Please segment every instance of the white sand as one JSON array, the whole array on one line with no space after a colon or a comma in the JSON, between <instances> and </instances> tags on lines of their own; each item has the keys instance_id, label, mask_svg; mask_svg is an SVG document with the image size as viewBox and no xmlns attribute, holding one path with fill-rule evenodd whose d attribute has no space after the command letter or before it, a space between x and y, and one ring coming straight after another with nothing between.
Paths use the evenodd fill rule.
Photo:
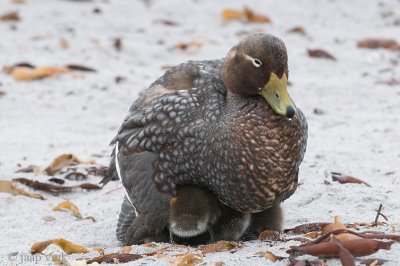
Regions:
<instances>
[{"instance_id":1,"label":"white sand","mask_svg":"<svg viewBox=\"0 0 400 266\"><path fill-rule=\"evenodd\" d=\"M9 179L22 176L46 181L49 177L14 173L20 166L37 165L45 167L56 155L69 152L82 156L102 155L96 161L107 166L110 149L107 145L116 132L136 94L165 72L161 66L177 64L190 59L210 59L222 57L241 37L244 32L266 31L281 37L286 43L289 55L290 81L292 85L289 89L293 99L306 115L309 123L309 142L299 178L301 184L295 194L284 203L286 228L307 222L330 221L334 215L339 215L344 222L373 221L377 207L382 203L390 224L396 224L395 232L400 233L400 85L390 86L376 82L393 78L400 80L400 52L360 49L356 47L356 41L368 37L399 38L400 27L393 22L400 19L400 1L333 1L304 0L294 1L198 1L149 1L113 0L96 1L26 0L27 4L17 5L8 0L0 0L0 13L18 9L22 20L14 24L0 22L0 62L2 66L24 61L37 65L59 65L77 63L97 68L99 72L92 74L69 74L32 82L18 82L0 72L0 90L7 94L0 97L0 179ZM56 197L45 194L46 201L0 193L0 254L3 265L9 265L8 254L18 252L14 258L17 265L23 257L25 266L35 264L26 260L33 242L62 237L89 247L103 247L110 253L121 249L114 233L123 191L107 192L121 185L113 182L100 191L90 192L77 192ZM203 261L210 263L223 260L227 265L257 265L273 263L253 255L259 251L273 251L276 255L287 256L285 249L299 242L270 244L256 241L235 253L224 252L207 256ZM221 23L221 13L224 8L242 8L244 4L270 17L273 24ZM77 221L68 213L50 211L53 207L64 199L72 200L85 216L95 216L96 224L89 220ZM329 171L338 171L358 177L372 185L342 185L331 181ZM371 256L391 260L385 265L400 265L400 244L395 243L390 251L381 251ZM207 40L203 47L185 53L173 48L180 41L199 40ZM324 48L335 56L337 61L309 58L306 48ZM288 34L287 30L298 25L304 27L308 35ZM122 52L116 52L112 45L114 37L122 37ZM178 27L154 23L156 19L168 19L178 22ZM161 262L141 259L128 265L152 264L159 266ZM70 44L68 49L59 48L59 40L62 36ZM125 76L127 80L119 84L114 83L115 76ZM313 114L314 107L326 112L322 115ZM47 216L55 217L55 221L47 222L42 219ZM330 260L328 265L340 265L339 260ZM100 14L92 13L95 6L102 10ZM100 178L91 177L89 182L96 183ZM79 253L67 258L83 258ZM274 265L287 265L286 259ZM90 252L86 257L95 256L97 252Z\"/></svg>"}]
</instances>

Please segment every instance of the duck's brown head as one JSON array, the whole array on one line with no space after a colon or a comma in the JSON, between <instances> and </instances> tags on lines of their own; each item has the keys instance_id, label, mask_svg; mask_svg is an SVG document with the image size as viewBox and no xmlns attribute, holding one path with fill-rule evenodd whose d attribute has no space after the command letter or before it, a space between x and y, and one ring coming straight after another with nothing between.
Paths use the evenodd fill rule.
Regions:
<instances>
[{"instance_id":1,"label":"duck's brown head","mask_svg":"<svg viewBox=\"0 0 400 266\"><path fill-rule=\"evenodd\" d=\"M296 108L287 91L288 67L288 59L285 45L282 40L270 34L260 33L250 35L241 41L229 51L224 61L223 78L226 88L232 93L247 97L251 97L259 95L263 96L272 108L277 114L292 118L296 112Z\"/></svg>"}]
</instances>

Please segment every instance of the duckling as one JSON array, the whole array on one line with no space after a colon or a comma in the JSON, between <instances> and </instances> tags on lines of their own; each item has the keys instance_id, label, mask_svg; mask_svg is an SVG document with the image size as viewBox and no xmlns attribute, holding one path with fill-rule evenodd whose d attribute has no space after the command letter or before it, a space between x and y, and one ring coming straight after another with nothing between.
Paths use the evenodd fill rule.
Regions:
<instances>
[{"instance_id":1,"label":"duckling","mask_svg":"<svg viewBox=\"0 0 400 266\"><path fill-rule=\"evenodd\" d=\"M291 196L296 189L298 180L298 171L306 149L307 135L307 122L301 110L295 106L287 91L288 69L287 51L282 40L270 34L260 33L249 35L233 47L223 59L200 61L190 61L172 68L140 94L139 98L134 102L117 135L110 144L119 148L119 154L113 154L106 182L116 175L115 158L120 161L121 171L126 173L126 180L132 179L137 181L122 182L130 199L141 200L136 188L138 177L133 177L132 163L133 155L148 152L152 154L152 170L147 171L146 182L151 179L156 189L171 198L177 195L177 186L186 185L199 186L211 192L222 203L228 207L242 213L259 213L271 208ZM149 213L154 211L151 199L145 207Z\"/></svg>"},{"instance_id":2,"label":"duckling","mask_svg":"<svg viewBox=\"0 0 400 266\"><path fill-rule=\"evenodd\" d=\"M171 240L178 243L201 244L214 241L223 240L230 240L235 241L240 240L244 233L250 225L251 217L250 213L242 213L232 209L220 203L213 194L197 187L191 186L185 186L177 188L177 197L172 198L170 204L170 223Z\"/></svg>"}]
</instances>

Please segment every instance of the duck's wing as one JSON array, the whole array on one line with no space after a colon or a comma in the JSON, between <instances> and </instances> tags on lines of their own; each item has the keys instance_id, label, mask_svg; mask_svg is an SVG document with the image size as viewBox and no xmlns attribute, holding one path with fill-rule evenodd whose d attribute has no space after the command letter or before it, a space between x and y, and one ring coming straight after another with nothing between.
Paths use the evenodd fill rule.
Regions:
<instances>
[{"instance_id":1,"label":"duck's wing","mask_svg":"<svg viewBox=\"0 0 400 266\"><path fill-rule=\"evenodd\" d=\"M222 73L223 59L208 61L192 61L172 68L143 92L131 107L129 112L111 145L119 144L121 153L127 155L143 151L149 151L160 155L161 151L168 146L172 148L176 143L193 141L204 128L204 124L216 119L214 110L219 108L225 101L226 91L222 81ZM113 152L108 174L101 182L105 184L109 181L118 177L115 164L115 152ZM184 145L188 148L195 148L188 145ZM155 163L160 164L163 158Z\"/></svg>"},{"instance_id":2,"label":"duck's wing","mask_svg":"<svg viewBox=\"0 0 400 266\"><path fill-rule=\"evenodd\" d=\"M153 162L157 155L150 152L143 152L132 154L127 157L116 150L115 155L115 160L118 174L120 177L126 193L119 216L116 233L119 240L127 245L135 244L145 242L149 239L160 237L167 225L168 221L168 210L170 197L158 191L151 177L154 171L153 166Z\"/></svg>"}]
</instances>

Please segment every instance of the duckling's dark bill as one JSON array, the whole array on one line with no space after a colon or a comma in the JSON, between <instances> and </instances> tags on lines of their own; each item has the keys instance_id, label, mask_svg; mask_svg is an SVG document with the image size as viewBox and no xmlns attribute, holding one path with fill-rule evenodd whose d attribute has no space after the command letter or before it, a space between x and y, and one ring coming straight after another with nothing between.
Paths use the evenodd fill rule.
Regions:
<instances>
[{"instance_id":1,"label":"duckling's dark bill","mask_svg":"<svg viewBox=\"0 0 400 266\"><path fill-rule=\"evenodd\" d=\"M288 93L287 88L287 78L285 73L280 79L275 73L271 73L269 80L265 87L261 89L260 93L266 100L275 112L278 114L291 118L296 114L296 108Z\"/></svg>"}]
</instances>

